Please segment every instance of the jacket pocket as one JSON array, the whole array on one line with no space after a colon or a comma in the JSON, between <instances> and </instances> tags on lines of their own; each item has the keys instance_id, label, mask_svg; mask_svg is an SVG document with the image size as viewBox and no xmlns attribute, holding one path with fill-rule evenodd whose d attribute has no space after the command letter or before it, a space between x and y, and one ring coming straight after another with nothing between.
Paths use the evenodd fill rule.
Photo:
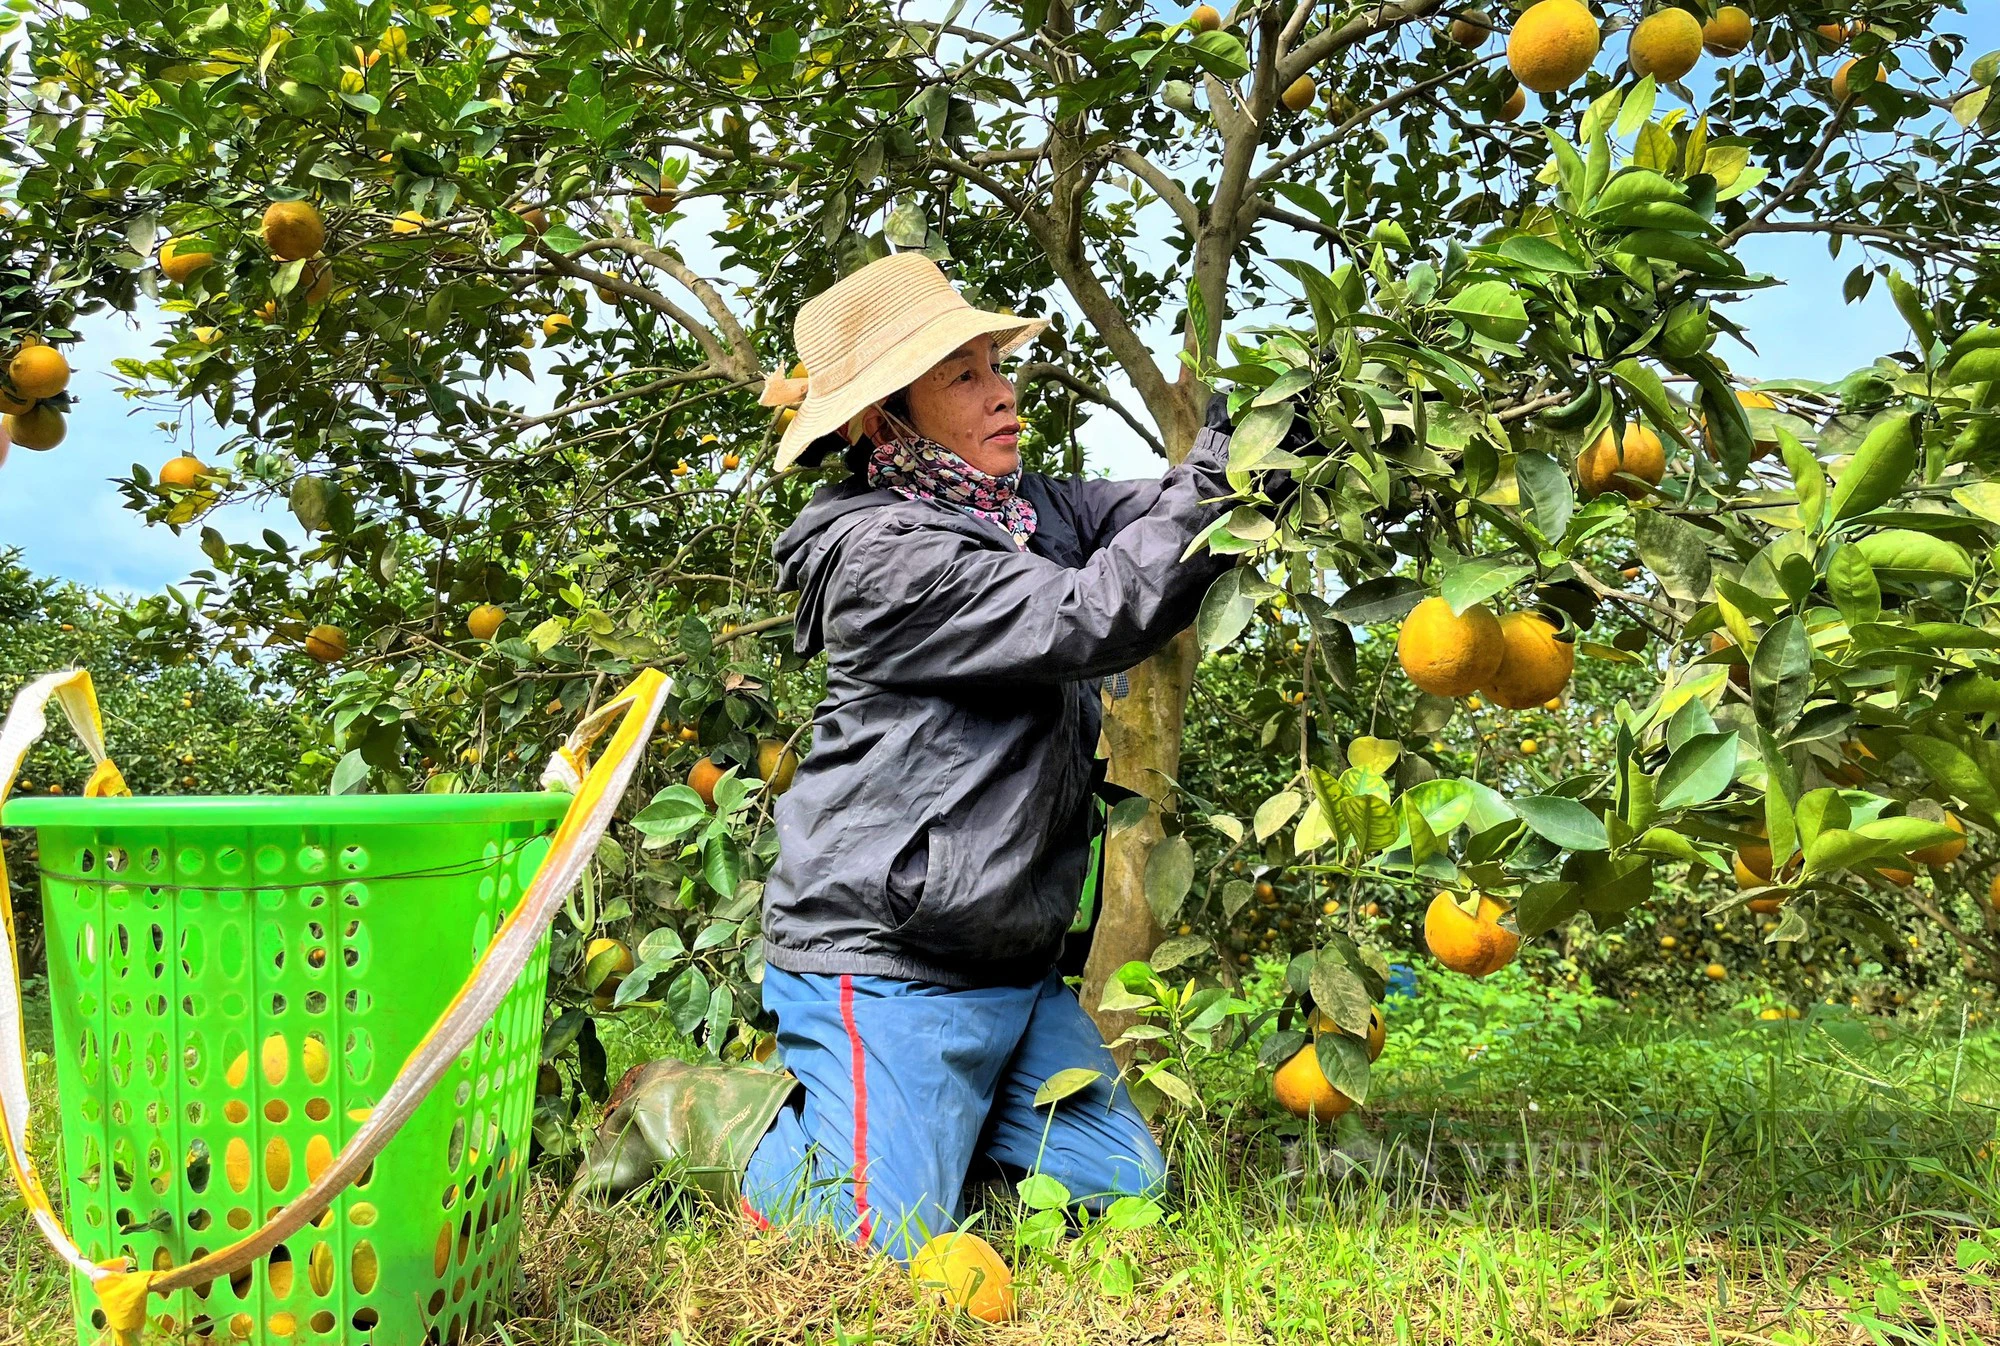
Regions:
<instances>
[{"instance_id":1,"label":"jacket pocket","mask_svg":"<svg viewBox=\"0 0 2000 1346\"><path fill-rule=\"evenodd\" d=\"M890 931L890 940L914 957L953 963L997 963L1046 953L1052 960L1071 915L1026 874L1007 874L1011 855L961 857L958 836L948 828L934 827L928 832L927 873L921 896L907 919Z\"/></svg>"},{"instance_id":2,"label":"jacket pocket","mask_svg":"<svg viewBox=\"0 0 2000 1346\"><path fill-rule=\"evenodd\" d=\"M900 928L914 916L927 890L930 867L930 829L925 826L895 858L885 879L885 890L888 919L892 928Z\"/></svg>"}]
</instances>

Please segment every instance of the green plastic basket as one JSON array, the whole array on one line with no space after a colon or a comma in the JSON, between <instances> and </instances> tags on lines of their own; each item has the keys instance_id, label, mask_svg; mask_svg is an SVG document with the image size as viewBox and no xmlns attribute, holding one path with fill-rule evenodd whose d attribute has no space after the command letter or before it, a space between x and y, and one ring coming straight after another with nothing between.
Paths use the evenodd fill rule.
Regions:
<instances>
[{"instance_id":1,"label":"green plastic basket","mask_svg":"<svg viewBox=\"0 0 2000 1346\"><path fill-rule=\"evenodd\" d=\"M570 798L562 793L251 798L14 799L0 822L38 829L69 1227L94 1261L124 1255L142 1267L168 1267L234 1242L301 1191L351 1134L463 983L500 921L529 885ZM306 1346L345 1341L397 1346L454 1341L488 1322L513 1278L549 958L545 939L497 1014L356 1186L269 1256L231 1277L150 1305L149 1340ZM79 1336L94 1341L104 1320L77 1276Z\"/></svg>"}]
</instances>

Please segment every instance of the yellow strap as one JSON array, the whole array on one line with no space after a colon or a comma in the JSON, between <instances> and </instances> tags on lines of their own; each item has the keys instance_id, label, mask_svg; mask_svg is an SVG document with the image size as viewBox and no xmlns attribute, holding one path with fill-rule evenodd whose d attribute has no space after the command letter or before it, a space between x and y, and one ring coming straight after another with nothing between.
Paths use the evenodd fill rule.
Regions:
<instances>
[{"instance_id":1,"label":"yellow strap","mask_svg":"<svg viewBox=\"0 0 2000 1346\"><path fill-rule=\"evenodd\" d=\"M190 1263L162 1270L138 1270L119 1261L100 1266L85 1257L54 1214L28 1156L25 1040L22 1031L11 905L0 864L0 918L4 920L10 948L0 979L0 1112L10 1162L33 1219L56 1252L92 1282L118 1346L135 1346L144 1323L148 1292L166 1294L228 1275L258 1259L327 1209L336 1195L362 1174L500 1007L595 850L657 724L670 684L658 670L645 670L619 695L578 724L544 770L544 780L576 788L538 871L449 1006L411 1054L377 1105L315 1182L244 1239ZM95 697L87 672L76 670L39 679L18 696L0 733L0 804L4 802L20 760L44 729L46 701L58 695L73 727L99 765L86 791L122 792L123 783L104 757ZM590 747L615 722L616 728L601 758L584 773Z\"/></svg>"}]
</instances>

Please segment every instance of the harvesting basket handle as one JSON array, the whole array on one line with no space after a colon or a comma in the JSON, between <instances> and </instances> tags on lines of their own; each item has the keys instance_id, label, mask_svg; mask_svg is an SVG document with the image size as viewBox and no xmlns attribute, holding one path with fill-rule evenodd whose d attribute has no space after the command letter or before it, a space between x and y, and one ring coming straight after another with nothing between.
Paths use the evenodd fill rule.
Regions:
<instances>
[{"instance_id":1,"label":"harvesting basket handle","mask_svg":"<svg viewBox=\"0 0 2000 1346\"><path fill-rule=\"evenodd\" d=\"M582 719L551 757L540 778L546 788L569 789L573 798L536 873L460 989L407 1059L379 1102L321 1175L247 1237L194 1261L165 1269L135 1269L122 1258L98 1265L84 1254L57 1217L33 1163L28 1144L27 1059L12 905L4 864L0 864L0 923L7 940L7 956L0 960L0 1137L18 1187L42 1236L64 1261L91 1281L118 1346L134 1346L144 1326L148 1292L164 1295L226 1276L257 1260L325 1211L340 1192L361 1176L499 1008L591 858L655 728L671 685L661 671L642 670L620 694ZM4 804L24 756L45 730L47 703L56 699L95 765L84 795L94 797L131 794L106 752L94 686L86 669L42 675L18 693L0 730L0 804ZM615 721L610 743L593 765L589 749Z\"/></svg>"}]
</instances>

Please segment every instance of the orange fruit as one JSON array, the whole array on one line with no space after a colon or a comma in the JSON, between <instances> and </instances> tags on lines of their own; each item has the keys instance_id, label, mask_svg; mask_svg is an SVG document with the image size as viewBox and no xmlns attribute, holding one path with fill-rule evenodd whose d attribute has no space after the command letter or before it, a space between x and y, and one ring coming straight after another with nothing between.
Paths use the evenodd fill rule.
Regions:
<instances>
[{"instance_id":1,"label":"orange fruit","mask_svg":"<svg viewBox=\"0 0 2000 1346\"><path fill-rule=\"evenodd\" d=\"M215 260L212 245L198 238L167 239L159 248L158 261L162 273L173 283L184 284L197 272Z\"/></svg>"},{"instance_id":2,"label":"orange fruit","mask_svg":"<svg viewBox=\"0 0 2000 1346\"><path fill-rule=\"evenodd\" d=\"M634 970L636 965L632 951L621 941L607 936L591 939L585 948L584 967L585 972L603 954L610 953L614 955L603 980L593 989L597 995L613 994L625 977Z\"/></svg>"},{"instance_id":3,"label":"orange fruit","mask_svg":"<svg viewBox=\"0 0 2000 1346\"><path fill-rule=\"evenodd\" d=\"M1541 0L1520 16L1509 35L1507 49L1508 64L1519 84L1540 93L1552 93L1567 88L1582 78L1598 54L1601 38L1598 23L1588 8L1577 0Z\"/></svg>"},{"instance_id":4,"label":"orange fruit","mask_svg":"<svg viewBox=\"0 0 2000 1346\"><path fill-rule=\"evenodd\" d=\"M1856 59L1850 59L1842 64L1833 77L1831 89L1834 100L1838 103L1845 103L1852 96L1862 91L1875 77L1855 75Z\"/></svg>"},{"instance_id":5,"label":"orange fruit","mask_svg":"<svg viewBox=\"0 0 2000 1346\"><path fill-rule=\"evenodd\" d=\"M317 208L307 201L277 201L267 206L262 223L262 232L266 244L274 256L283 261L303 260L320 251L326 236L324 222Z\"/></svg>"},{"instance_id":6,"label":"orange fruit","mask_svg":"<svg viewBox=\"0 0 2000 1346\"><path fill-rule=\"evenodd\" d=\"M185 489L195 486L198 476L210 470L198 459L189 455L180 455L163 465L158 474L158 484L164 487Z\"/></svg>"},{"instance_id":7,"label":"orange fruit","mask_svg":"<svg viewBox=\"0 0 2000 1346\"><path fill-rule=\"evenodd\" d=\"M1278 1104L1293 1115L1325 1121L1340 1116L1352 1107L1352 1100L1331 1085L1320 1068L1315 1047L1310 1041L1276 1070L1273 1081L1274 1090Z\"/></svg>"},{"instance_id":8,"label":"orange fruit","mask_svg":"<svg viewBox=\"0 0 2000 1346\"><path fill-rule=\"evenodd\" d=\"M405 235L421 232L427 222L421 212L414 210L407 210L399 213L391 223L392 234Z\"/></svg>"},{"instance_id":9,"label":"orange fruit","mask_svg":"<svg viewBox=\"0 0 2000 1346\"><path fill-rule=\"evenodd\" d=\"M347 636L342 628L328 624L320 624L313 627L305 639L304 648L309 657L324 665L337 662L347 655L349 648Z\"/></svg>"},{"instance_id":10,"label":"orange fruit","mask_svg":"<svg viewBox=\"0 0 2000 1346\"><path fill-rule=\"evenodd\" d=\"M986 1322L1003 1322L1014 1318L1015 1306L1011 1272L991 1246L978 1236L964 1232L948 1232L928 1240L911 1261L911 1276L918 1288L951 1307Z\"/></svg>"},{"instance_id":11,"label":"orange fruit","mask_svg":"<svg viewBox=\"0 0 2000 1346\"><path fill-rule=\"evenodd\" d=\"M1743 662L1729 664L1729 680L1747 689L1751 683L1747 659ZM1717 652L1734 647L1734 641L1723 631L1715 631L1710 634L1709 647L1711 652Z\"/></svg>"},{"instance_id":12,"label":"orange fruit","mask_svg":"<svg viewBox=\"0 0 2000 1346\"><path fill-rule=\"evenodd\" d=\"M740 466L740 456L734 453L727 453L721 458L723 470L734 470Z\"/></svg>"},{"instance_id":13,"label":"orange fruit","mask_svg":"<svg viewBox=\"0 0 2000 1346\"><path fill-rule=\"evenodd\" d=\"M1310 76L1300 75L1281 93L1281 102L1289 110L1296 113L1302 111L1313 102L1317 94L1317 86Z\"/></svg>"},{"instance_id":14,"label":"orange fruit","mask_svg":"<svg viewBox=\"0 0 2000 1346\"><path fill-rule=\"evenodd\" d=\"M322 260L310 263L302 269L299 279L304 300L309 305L319 305L329 297L334 285L334 273L330 262Z\"/></svg>"},{"instance_id":15,"label":"orange fruit","mask_svg":"<svg viewBox=\"0 0 2000 1346\"><path fill-rule=\"evenodd\" d=\"M35 405L26 411L6 416L5 421L8 434L12 441L26 449L43 451L52 449L62 442L66 434L66 419L56 408L43 405Z\"/></svg>"},{"instance_id":16,"label":"orange fruit","mask_svg":"<svg viewBox=\"0 0 2000 1346\"><path fill-rule=\"evenodd\" d=\"M1848 36L1846 26L1839 21L1815 25L1815 31L1823 40L1835 48L1844 44Z\"/></svg>"},{"instance_id":17,"label":"orange fruit","mask_svg":"<svg viewBox=\"0 0 2000 1346\"><path fill-rule=\"evenodd\" d=\"M782 794L791 788L799 760L795 752L787 748L784 742L776 739L766 738L759 741L757 776L766 783L768 794L774 797Z\"/></svg>"},{"instance_id":18,"label":"orange fruit","mask_svg":"<svg viewBox=\"0 0 2000 1346\"><path fill-rule=\"evenodd\" d=\"M539 237L546 232L549 222L546 211L538 207L519 211L519 217L531 237Z\"/></svg>"},{"instance_id":19,"label":"orange fruit","mask_svg":"<svg viewBox=\"0 0 2000 1346\"><path fill-rule=\"evenodd\" d=\"M1746 905L1751 912L1759 914L1773 914L1779 912L1783 904L1783 898L1775 896L1752 898Z\"/></svg>"},{"instance_id":20,"label":"orange fruit","mask_svg":"<svg viewBox=\"0 0 2000 1346\"><path fill-rule=\"evenodd\" d=\"M1913 871L1891 866L1878 866L1874 872L1890 883L1898 887L1910 887L1914 882L1916 877Z\"/></svg>"},{"instance_id":21,"label":"orange fruit","mask_svg":"<svg viewBox=\"0 0 2000 1346\"><path fill-rule=\"evenodd\" d=\"M1718 8L1713 17L1702 26L1703 47L1710 55L1731 56L1741 52L1749 45L1752 34L1752 24L1749 14L1738 5L1725 5Z\"/></svg>"},{"instance_id":22,"label":"orange fruit","mask_svg":"<svg viewBox=\"0 0 2000 1346\"><path fill-rule=\"evenodd\" d=\"M1466 49L1477 49L1493 36L1494 30L1490 16L1484 9L1470 9L1462 12L1449 24L1448 35L1452 42Z\"/></svg>"},{"instance_id":23,"label":"orange fruit","mask_svg":"<svg viewBox=\"0 0 2000 1346\"><path fill-rule=\"evenodd\" d=\"M1199 32L1209 32L1219 30L1222 25L1222 16L1218 9L1208 4L1200 4L1192 12L1190 18L1193 27Z\"/></svg>"},{"instance_id":24,"label":"orange fruit","mask_svg":"<svg viewBox=\"0 0 2000 1346\"><path fill-rule=\"evenodd\" d=\"M1506 122L1516 121L1526 109L1526 90L1517 84L1503 104L1497 119Z\"/></svg>"},{"instance_id":25,"label":"orange fruit","mask_svg":"<svg viewBox=\"0 0 2000 1346\"><path fill-rule=\"evenodd\" d=\"M52 398L62 393L70 380L70 366L60 351L45 344L26 345L12 359L8 368L8 377L19 396L34 400Z\"/></svg>"},{"instance_id":26,"label":"orange fruit","mask_svg":"<svg viewBox=\"0 0 2000 1346\"><path fill-rule=\"evenodd\" d=\"M696 762L689 772L687 783L702 799L708 807L714 807L714 790L716 782L725 774L724 769L706 756Z\"/></svg>"},{"instance_id":27,"label":"orange fruit","mask_svg":"<svg viewBox=\"0 0 2000 1346\"><path fill-rule=\"evenodd\" d=\"M467 629L474 638L481 640L489 640L508 617L505 609L494 603L482 603L471 610L467 618Z\"/></svg>"},{"instance_id":28,"label":"orange fruit","mask_svg":"<svg viewBox=\"0 0 2000 1346\"><path fill-rule=\"evenodd\" d=\"M1727 970L1721 963L1711 962L1704 969L1704 975L1713 980L1723 980L1727 975Z\"/></svg>"},{"instance_id":29,"label":"orange fruit","mask_svg":"<svg viewBox=\"0 0 2000 1346\"><path fill-rule=\"evenodd\" d=\"M1989 888L1989 904L1995 912L2000 912L2000 874L1996 874Z\"/></svg>"},{"instance_id":30,"label":"orange fruit","mask_svg":"<svg viewBox=\"0 0 2000 1346\"><path fill-rule=\"evenodd\" d=\"M1404 621L1397 644L1399 662L1412 683L1425 692L1444 697L1461 697L1479 688L1497 672L1506 649L1501 624L1482 603L1455 615L1443 597L1430 597L1419 603Z\"/></svg>"},{"instance_id":31,"label":"orange fruit","mask_svg":"<svg viewBox=\"0 0 2000 1346\"><path fill-rule=\"evenodd\" d=\"M1449 892L1440 892L1427 909L1424 928L1427 947L1446 967L1469 976L1484 977L1512 962L1519 951L1520 936L1501 927L1497 921L1509 909L1485 894L1478 895L1477 915L1467 915Z\"/></svg>"},{"instance_id":32,"label":"orange fruit","mask_svg":"<svg viewBox=\"0 0 2000 1346\"><path fill-rule=\"evenodd\" d=\"M1951 864L1965 849L1964 826L1954 814L1946 813L1943 823L1958 834L1957 839L1945 841L1933 846L1910 852L1910 860L1929 866L1938 867Z\"/></svg>"},{"instance_id":33,"label":"orange fruit","mask_svg":"<svg viewBox=\"0 0 2000 1346\"><path fill-rule=\"evenodd\" d=\"M1656 10L1642 19L1632 30L1628 46L1628 62L1636 75L1652 74L1660 82L1678 81L1693 69L1702 55L1703 37L1700 21L1687 10L1669 7Z\"/></svg>"},{"instance_id":34,"label":"orange fruit","mask_svg":"<svg viewBox=\"0 0 2000 1346\"><path fill-rule=\"evenodd\" d=\"M1579 487L1587 500L1608 490L1620 492L1633 499L1643 499L1649 494L1645 486L1656 486L1663 479L1666 465L1664 446L1659 435L1634 421L1626 426L1621 444L1608 424L1595 440L1577 456L1576 471Z\"/></svg>"},{"instance_id":35,"label":"orange fruit","mask_svg":"<svg viewBox=\"0 0 2000 1346\"><path fill-rule=\"evenodd\" d=\"M1536 612L1514 612L1497 619L1502 637L1502 658L1497 668L1479 689L1496 704L1515 711L1534 708L1557 696L1567 685L1574 670L1575 642L1558 638L1559 627Z\"/></svg>"}]
</instances>

